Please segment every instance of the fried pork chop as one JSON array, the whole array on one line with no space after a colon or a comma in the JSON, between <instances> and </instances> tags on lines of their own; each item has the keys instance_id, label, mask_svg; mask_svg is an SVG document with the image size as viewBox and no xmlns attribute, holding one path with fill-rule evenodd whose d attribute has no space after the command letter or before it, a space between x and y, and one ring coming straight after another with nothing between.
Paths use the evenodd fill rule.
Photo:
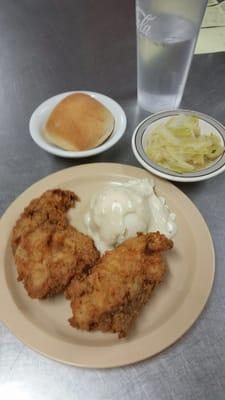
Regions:
<instances>
[{"instance_id":1,"label":"fried pork chop","mask_svg":"<svg viewBox=\"0 0 225 400\"><path fill-rule=\"evenodd\" d=\"M72 278L84 276L98 259L99 254L94 245L94 242L87 236L79 232L68 223L66 213L70 207L74 207L79 198L72 192L60 189L48 190L40 197L31 201L17 221L12 233L12 248L18 272L18 280L23 281L24 286L31 298L44 298L61 292L68 285Z\"/></svg>"},{"instance_id":2,"label":"fried pork chop","mask_svg":"<svg viewBox=\"0 0 225 400\"><path fill-rule=\"evenodd\" d=\"M164 261L160 252L173 248L173 242L158 232L146 234L138 234L136 238L129 239L124 242L114 250L107 252L97 263L90 272L88 276L80 280L73 280L65 292L67 298L71 300L71 305L73 316L68 320L73 327L89 331L96 330L118 333L119 337L125 337L143 305L147 302L153 290L162 280L166 270Z\"/></svg>"}]
</instances>

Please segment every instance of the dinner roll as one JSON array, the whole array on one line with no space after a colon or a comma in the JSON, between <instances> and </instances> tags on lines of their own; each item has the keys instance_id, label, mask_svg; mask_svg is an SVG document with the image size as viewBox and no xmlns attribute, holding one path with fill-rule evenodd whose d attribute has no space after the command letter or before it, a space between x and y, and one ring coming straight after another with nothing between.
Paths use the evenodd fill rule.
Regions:
<instances>
[{"instance_id":1,"label":"dinner roll","mask_svg":"<svg viewBox=\"0 0 225 400\"><path fill-rule=\"evenodd\" d=\"M61 148L72 151L80 151L93 148L101 144L109 137L113 130L114 126L114 118L110 111L102 104L94 98L84 93L75 93L65 97L53 110L44 126L44 135L48 141Z\"/></svg>"}]
</instances>

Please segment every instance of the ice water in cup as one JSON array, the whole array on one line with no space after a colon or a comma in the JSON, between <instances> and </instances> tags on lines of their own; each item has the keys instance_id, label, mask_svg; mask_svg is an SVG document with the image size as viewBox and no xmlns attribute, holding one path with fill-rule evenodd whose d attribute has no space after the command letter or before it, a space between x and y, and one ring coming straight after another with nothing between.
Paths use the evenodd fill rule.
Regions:
<instances>
[{"instance_id":1,"label":"ice water in cup","mask_svg":"<svg viewBox=\"0 0 225 400\"><path fill-rule=\"evenodd\" d=\"M137 56L138 80L137 84L138 92L138 102L142 108L152 112L160 111L166 109L177 108L180 104L188 74L196 41L198 31L198 27L190 20L181 16L163 13L154 15L150 14L146 15L141 11L137 11Z\"/></svg>"}]
</instances>

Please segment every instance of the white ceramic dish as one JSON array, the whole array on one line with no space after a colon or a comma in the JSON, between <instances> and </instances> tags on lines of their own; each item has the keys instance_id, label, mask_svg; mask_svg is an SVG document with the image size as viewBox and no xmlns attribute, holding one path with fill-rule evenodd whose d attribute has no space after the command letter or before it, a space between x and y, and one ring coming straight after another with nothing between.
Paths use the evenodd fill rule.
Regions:
<instances>
[{"instance_id":1,"label":"white ceramic dish","mask_svg":"<svg viewBox=\"0 0 225 400\"><path fill-rule=\"evenodd\" d=\"M220 138L222 144L225 145L225 127L213 118L205 114L199 112L188 110L179 110L164 111L154 114L148 117L139 124L135 130L132 139L132 148L136 158L144 168L158 176L174 181L183 182L193 182L202 181L213 177L221 173L225 170L225 153L217 159L210 165L206 168L192 173L177 173L166 168L164 168L156 164L148 158L145 151L147 140L152 131L158 123L165 121L171 117L180 114L193 115L198 116L202 135L211 132L217 134Z\"/></svg>"},{"instance_id":2,"label":"white ceramic dish","mask_svg":"<svg viewBox=\"0 0 225 400\"><path fill-rule=\"evenodd\" d=\"M59 94L47 100L37 107L30 118L29 127L30 133L32 138L39 147L50 153L61 157L72 158L82 158L96 155L105 151L117 143L121 138L125 131L127 122L125 113L119 104L111 98L99 93L87 91L72 91ZM86 93L99 101L110 110L114 117L115 123L114 129L111 135L104 143L97 147L86 151L66 151L48 142L44 137L42 133L43 126L45 122L55 106L65 97L73 93L77 93L79 92Z\"/></svg>"}]
</instances>

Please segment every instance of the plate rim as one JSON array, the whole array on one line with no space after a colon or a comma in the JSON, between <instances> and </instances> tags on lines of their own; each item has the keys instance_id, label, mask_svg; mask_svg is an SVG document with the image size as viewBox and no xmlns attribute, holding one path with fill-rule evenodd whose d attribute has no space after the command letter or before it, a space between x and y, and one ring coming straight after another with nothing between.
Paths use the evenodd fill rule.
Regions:
<instances>
[{"instance_id":1,"label":"plate rim","mask_svg":"<svg viewBox=\"0 0 225 400\"><path fill-rule=\"evenodd\" d=\"M117 101L110 97L102 93L86 90L73 90L75 91L70 91L59 93L45 100L35 108L31 115L29 122L29 132L32 139L38 146L47 152L54 155L65 158L82 158L91 157L106 151L112 147L121 139L124 134L126 130L127 124L127 119L126 114L123 108ZM100 101L101 98L105 99L111 103L112 105L116 106L118 110L118 114L116 115L112 113L114 117L121 121L122 127L120 131L116 131L114 135L109 137L105 142L95 148L83 151L68 151L57 147L48 142L43 138L44 142L43 143L38 139L41 134L36 125L35 120L42 109L47 106L49 102L54 100L56 101L61 99L73 93L84 93L89 95L95 98ZM55 107L53 105L52 109Z\"/></svg>"},{"instance_id":2,"label":"plate rim","mask_svg":"<svg viewBox=\"0 0 225 400\"><path fill-rule=\"evenodd\" d=\"M179 323L181 326L167 341L162 347L156 335L158 327L151 336L155 337L157 345L155 351L146 351L149 334L137 339L133 339L129 342L119 342L114 348L113 358L111 352L109 359L107 357L110 346L96 347L91 347L92 353L96 355L96 360L91 362L84 357L78 360L71 360L71 344L66 344L65 353L63 357L59 344L62 342L57 338L52 338L48 333L44 332L44 337L47 341L45 347L49 346L48 351L39 348L40 346L35 345L35 334L26 341L27 327L43 337L43 331L28 321L22 312L17 313L16 317L23 321L23 330L21 327L19 332L15 332L15 309L17 308L7 287L5 275L4 256L8 244L9 236L5 237L0 243L0 270L0 279L3 283L3 288L0 292L0 313L2 320L13 334L26 345L41 354L57 361L75 366L89 368L110 368L123 366L138 362L151 357L161 352L173 344L185 334L199 317L205 306L211 292L214 280L215 270L215 252L212 238L207 225L203 217L200 212L191 200L179 189L171 183L152 176L149 172L140 168L128 165L113 163L91 163L67 168L47 176L41 179L29 187L15 199L5 212L0 221L0 230L6 225L9 218L11 210L19 204L24 206L23 199L28 194L33 197L32 193L41 189L43 183L47 185L50 180L54 180L59 181L58 185L71 177L74 177L74 171L82 171L85 177L86 171L98 169L102 165L101 172L97 174L105 176L104 172L108 167L113 175L125 176L128 172L123 172L130 170L129 175L131 178L133 172L144 176L145 175L154 180L157 186L159 181L173 191L173 190L191 206L196 214L207 237L210 263L210 267L208 271L210 278L207 284L202 287L203 293L200 304L198 303L198 307L193 308L193 315L191 321L186 322L182 317ZM131 351L130 347L134 346L138 340L140 344L139 349L135 352ZM12 312L12 314L5 310L4 306L6 299L10 302L9 307ZM56 343L59 347L57 355L51 348L51 343ZM126 359L121 359L121 345L124 346L124 350L126 355ZM80 348L80 345L72 344L73 349ZM172 320L180 309L180 307L174 314ZM116 361L118 356L120 361ZM184 302L187 303L187 297ZM164 326L169 322L167 320ZM12 317L14 311L14 319ZM143 346L145 349L143 354ZM163 325L160 325L161 330Z\"/></svg>"},{"instance_id":3,"label":"plate rim","mask_svg":"<svg viewBox=\"0 0 225 400\"><path fill-rule=\"evenodd\" d=\"M201 119L205 121L210 124L210 121L214 122L224 132L224 136L219 132L218 132L221 137L225 140L225 128L222 123L221 123L214 118L207 114L198 111L187 109L175 109L173 110L164 110L153 114L147 117L140 122L135 129L133 133L131 142L132 148L133 153L139 163L147 170L151 172L155 175L168 180L175 182L198 182L210 179L220 174L225 171L225 163L220 167L216 170L209 173L205 173L200 176L192 176L188 175L184 176L173 175L162 170L162 171L152 165L145 161L139 153L137 149L136 142L136 138L140 132L139 130L144 123L148 121L150 122L149 125L150 127L152 118L157 118L153 122L158 121L163 118L181 113L189 114L195 114Z\"/></svg>"}]
</instances>

